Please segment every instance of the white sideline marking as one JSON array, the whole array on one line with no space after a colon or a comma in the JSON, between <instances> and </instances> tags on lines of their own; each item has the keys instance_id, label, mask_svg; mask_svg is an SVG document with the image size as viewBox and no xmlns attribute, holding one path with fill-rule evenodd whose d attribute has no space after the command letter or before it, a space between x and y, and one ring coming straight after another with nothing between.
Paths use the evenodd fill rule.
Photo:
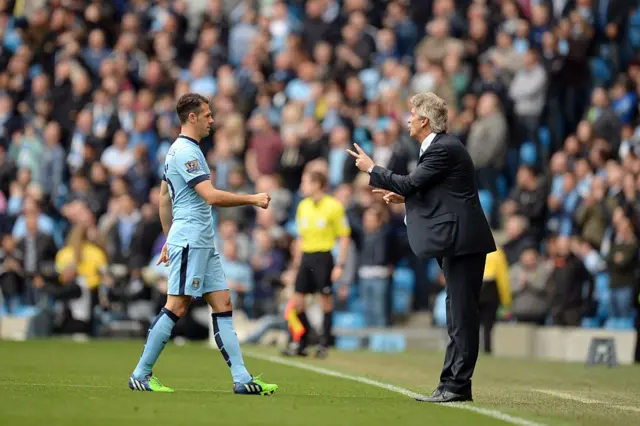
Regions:
<instances>
[{"instance_id":1,"label":"white sideline marking","mask_svg":"<svg viewBox=\"0 0 640 426\"><path fill-rule=\"evenodd\" d=\"M404 388L370 379L366 377L346 374L325 368L299 362L284 358L257 353L250 351L243 351L244 354L254 358L272 362L290 367L293 367L313 372L319 374L357 382L398 393L413 398L423 397L425 396ZM464 403L449 403L442 406L467 410L509 423L521 426L545 426L545 425L510 415L494 409L483 408Z\"/></svg>"},{"instance_id":2,"label":"white sideline marking","mask_svg":"<svg viewBox=\"0 0 640 426\"><path fill-rule=\"evenodd\" d=\"M568 393L549 389L535 389L536 392L545 394L567 400L570 400L578 402L589 405L603 405L608 407L617 409L625 411L640 412L640 408L630 406L614 404L598 400L587 398L582 397Z\"/></svg>"}]
</instances>

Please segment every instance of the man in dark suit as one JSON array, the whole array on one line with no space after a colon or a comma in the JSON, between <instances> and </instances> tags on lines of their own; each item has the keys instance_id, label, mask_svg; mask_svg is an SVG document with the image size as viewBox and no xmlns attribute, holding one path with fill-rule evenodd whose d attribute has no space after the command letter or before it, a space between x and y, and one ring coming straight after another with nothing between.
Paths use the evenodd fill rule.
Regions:
<instances>
[{"instance_id":1,"label":"man in dark suit","mask_svg":"<svg viewBox=\"0 0 640 426\"><path fill-rule=\"evenodd\" d=\"M40 214L39 210L26 212L25 215L26 235L18 243L16 252L21 260L21 264L24 275L26 285L25 292L25 302L28 304L37 304L40 298L39 295L41 289L48 284L57 284L57 280L58 276L55 269L55 257L57 253L57 249L51 236L41 233L38 229L38 219Z\"/></svg>"},{"instance_id":2,"label":"man in dark suit","mask_svg":"<svg viewBox=\"0 0 640 426\"><path fill-rule=\"evenodd\" d=\"M472 401L471 380L479 352L479 297L483 278L486 254L496 250L492 234L480 204L475 179L476 173L470 156L459 139L446 133L448 111L446 102L432 93L417 94L411 99L412 109L408 124L409 135L421 143L420 155L416 169L410 175L398 175L377 165L355 144L357 152L349 151L356 159L358 169L370 173L370 185L376 188L375 192L384 194L384 200L388 203L405 203L407 232L410 245L417 257L436 257L446 279L447 330L450 337L439 385L430 397L417 399L426 402Z\"/></svg>"}]
</instances>

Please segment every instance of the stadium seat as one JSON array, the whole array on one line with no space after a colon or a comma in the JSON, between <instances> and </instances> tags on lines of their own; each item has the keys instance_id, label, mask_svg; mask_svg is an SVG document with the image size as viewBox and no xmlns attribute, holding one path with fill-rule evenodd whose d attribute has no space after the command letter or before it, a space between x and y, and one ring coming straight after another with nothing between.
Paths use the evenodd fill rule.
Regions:
<instances>
[{"instance_id":1,"label":"stadium seat","mask_svg":"<svg viewBox=\"0 0 640 426\"><path fill-rule=\"evenodd\" d=\"M441 269L437 262L438 261L434 258L430 258L428 261L427 266L427 277L430 282L435 282L438 276L441 271Z\"/></svg>"},{"instance_id":2,"label":"stadium seat","mask_svg":"<svg viewBox=\"0 0 640 426\"><path fill-rule=\"evenodd\" d=\"M634 318L630 317L628 318L622 318L618 320L618 323L619 329L624 330L630 330L634 329Z\"/></svg>"},{"instance_id":3,"label":"stadium seat","mask_svg":"<svg viewBox=\"0 0 640 426\"><path fill-rule=\"evenodd\" d=\"M374 352L404 352L406 348L406 340L404 334L398 333L382 333L378 334L372 334L369 338L369 349Z\"/></svg>"},{"instance_id":4,"label":"stadium seat","mask_svg":"<svg viewBox=\"0 0 640 426\"><path fill-rule=\"evenodd\" d=\"M394 315L406 316L411 312L412 293L402 290L394 290L392 293L392 311Z\"/></svg>"},{"instance_id":5,"label":"stadium seat","mask_svg":"<svg viewBox=\"0 0 640 426\"><path fill-rule=\"evenodd\" d=\"M635 50L640 49L640 9L636 9L629 18L628 29L628 40L631 48Z\"/></svg>"},{"instance_id":6,"label":"stadium seat","mask_svg":"<svg viewBox=\"0 0 640 426\"><path fill-rule=\"evenodd\" d=\"M361 329L365 327L365 320L364 315L360 313L348 312L335 312L333 316L333 324L336 329L347 329L352 330L357 329Z\"/></svg>"},{"instance_id":7,"label":"stadium seat","mask_svg":"<svg viewBox=\"0 0 640 426\"><path fill-rule=\"evenodd\" d=\"M346 329L348 330L361 329L365 328L365 319L363 313L349 312L334 312L333 317L334 319L333 324L336 329ZM362 338L355 336L337 336L335 340L335 345L338 350L356 350L360 348L362 343Z\"/></svg>"},{"instance_id":8,"label":"stadium seat","mask_svg":"<svg viewBox=\"0 0 640 426\"><path fill-rule=\"evenodd\" d=\"M405 267L399 267L395 269L393 276L393 290L404 290L412 292L415 285L415 274L413 270L409 268Z\"/></svg>"},{"instance_id":9,"label":"stadium seat","mask_svg":"<svg viewBox=\"0 0 640 426\"><path fill-rule=\"evenodd\" d=\"M609 318L605 321L604 326L605 329L614 330L620 330L624 329L625 324L624 319L618 318Z\"/></svg>"},{"instance_id":10,"label":"stadium seat","mask_svg":"<svg viewBox=\"0 0 640 426\"><path fill-rule=\"evenodd\" d=\"M392 312L396 315L409 315L413 292L415 285L415 274L413 270L407 267L399 267L394 270L392 285Z\"/></svg>"},{"instance_id":11,"label":"stadium seat","mask_svg":"<svg viewBox=\"0 0 640 426\"><path fill-rule=\"evenodd\" d=\"M524 164L535 165L537 160L537 150L535 144L532 142L524 142L520 148L520 162Z\"/></svg>"},{"instance_id":12,"label":"stadium seat","mask_svg":"<svg viewBox=\"0 0 640 426\"><path fill-rule=\"evenodd\" d=\"M520 151L517 149L512 149L507 152L506 159L506 163L505 167L507 175L510 181L514 182L520 162Z\"/></svg>"},{"instance_id":13,"label":"stadium seat","mask_svg":"<svg viewBox=\"0 0 640 426\"><path fill-rule=\"evenodd\" d=\"M353 297L355 298L350 298L348 302L348 311L352 313L361 314L365 313L364 312L364 305L361 299L357 297Z\"/></svg>"},{"instance_id":14,"label":"stadium seat","mask_svg":"<svg viewBox=\"0 0 640 426\"><path fill-rule=\"evenodd\" d=\"M599 328L601 325L601 321L597 318L589 317L587 318L583 318L581 322L581 327L586 328Z\"/></svg>"},{"instance_id":15,"label":"stadium seat","mask_svg":"<svg viewBox=\"0 0 640 426\"><path fill-rule=\"evenodd\" d=\"M544 126L543 126L538 129L538 130L537 134L540 145L546 151L544 152L549 152L551 145L552 138L551 137L551 133L548 127Z\"/></svg>"},{"instance_id":16,"label":"stadium seat","mask_svg":"<svg viewBox=\"0 0 640 426\"><path fill-rule=\"evenodd\" d=\"M362 338L354 336L337 336L335 339L335 345L336 349L346 351L354 351L360 349L362 346Z\"/></svg>"},{"instance_id":17,"label":"stadium seat","mask_svg":"<svg viewBox=\"0 0 640 426\"><path fill-rule=\"evenodd\" d=\"M479 190L478 193L481 205L486 217L489 218L491 217L493 210L494 200L493 196L490 191L486 190Z\"/></svg>"},{"instance_id":18,"label":"stadium seat","mask_svg":"<svg viewBox=\"0 0 640 426\"><path fill-rule=\"evenodd\" d=\"M508 189L507 180L505 176L501 174L497 178L496 183L497 195L499 199L499 200L503 200L507 197L508 193Z\"/></svg>"},{"instance_id":19,"label":"stadium seat","mask_svg":"<svg viewBox=\"0 0 640 426\"><path fill-rule=\"evenodd\" d=\"M442 327L446 326L446 293L443 289L436 297L434 304L433 313L434 325Z\"/></svg>"},{"instance_id":20,"label":"stadium seat","mask_svg":"<svg viewBox=\"0 0 640 426\"><path fill-rule=\"evenodd\" d=\"M590 65L592 76L594 80L595 86L607 85L611 78L611 68L608 64L606 60L598 57L590 59Z\"/></svg>"},{"instance_id":21,"label":"stadium seat","mask_svg":"<svg viewBox=\"0 0 640 426\"><path fill-rule=\"evenodd\" d=\"M608 317L608 308L610 296L609 281L609 275L606 273L601 273L596 276L595 282L594 295L595 300L598 302L597 318L604 320Z\"/></svg>"}]
</instances>

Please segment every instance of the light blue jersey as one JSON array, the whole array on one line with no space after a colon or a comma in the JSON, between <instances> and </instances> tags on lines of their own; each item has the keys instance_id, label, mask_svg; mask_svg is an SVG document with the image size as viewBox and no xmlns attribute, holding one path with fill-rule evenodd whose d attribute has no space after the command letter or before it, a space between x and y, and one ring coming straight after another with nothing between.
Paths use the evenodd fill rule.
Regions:
<instances>
[{"instance_id":1,"label":"light blue jersey","mask_svg":"<svg viewBox=\"0 0 640 426\"><path fill-rule=\"evenodd\" d=\"M219 255L215 249L212 209L194 188L198 183L210 179L210 170L200 148L194 139L181 135L170 147L166 157L164 171L172 202L173 221L167 239L169 262L168 294L198 297L210 292L226 290L227 286Z\"/></svg>"},{"instance_id":2,"label":"light blue jersey","mask_svg":"<svg viewBox=\"0 0 640 426\"><path fill-rule=\"evenodd\" d=\"M183 247L189 246L193 248L214 248L214 234L212 212L211 206L195 191L194 187L199 183L210 179L210 170L204 155L195 139L180 135L171 146L166 156L164 170L164 179L167 183L172 201L173 222L167 240L168 244Z\"/></svg>"}]
</instances>

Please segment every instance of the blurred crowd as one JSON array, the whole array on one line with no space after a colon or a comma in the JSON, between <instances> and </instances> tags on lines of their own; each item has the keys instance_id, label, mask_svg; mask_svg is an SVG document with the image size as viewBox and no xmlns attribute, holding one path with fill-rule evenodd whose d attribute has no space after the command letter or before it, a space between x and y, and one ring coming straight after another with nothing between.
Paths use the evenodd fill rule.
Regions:
<instances>
[{"instance_id":1,"label":"blurred crowd","mask_svg":"<svg viewBox=\"0 0 640 426\"><path fill-rule=\"evenodd\" d=\"M34 306L55 312L54 330L62 332L108 333L109 324L149 320L166 297L166 269L154 265L164 241L158 216L158 193L165 153L180 131L174 100L190 90L211 97L216 124L211 136L201 142L217 188L235 192L270 192L273 202L267 211L244 207L214 211L218 244L236 308L252 318L281 313L294 279L288 265L296 235L294 216L302 173L312 167L327 174L331 192L345 205L354 232L349 264L336 288L339 309L367 312L369 325L384 326L415 311L432 309L437 323L442 301L442 280L427 261L414 258L407 247L402 206L389 207L371 194L367 177L360 174L344 150L356 141L380 165L405 175L415 168L419 145L406 134L407 97L417 92L433 91L449 104L449 131L463 139L476 165L482 203L503 247L488 259L485 294L487 325L500 318L566 325L623 326L633 319L637 282L640 182L640 133L638 107L640 88L640 9L634 0L72 0L0 0L0 232L2 236L0 288L4 297L3 310L16 312ZM385 248L382 256L390 276L367 295L358 286L364 266L358 258L372 240ZM401 310L393 300L398 269L410 272L411 303ZM206 326L187 318L183 333L204 336Z\"/></svg>"}]
</instances>

